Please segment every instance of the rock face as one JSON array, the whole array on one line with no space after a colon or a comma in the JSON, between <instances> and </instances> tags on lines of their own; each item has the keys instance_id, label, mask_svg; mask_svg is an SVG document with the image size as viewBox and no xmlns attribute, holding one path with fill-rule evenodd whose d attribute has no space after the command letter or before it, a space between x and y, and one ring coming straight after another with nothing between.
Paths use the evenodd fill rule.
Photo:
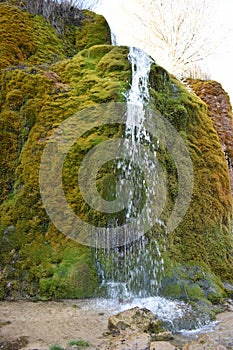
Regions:
<instances>
[{"instance_id":1,"label":"rock face","mask_svg":"<svg viewBox=\"0 0 233 350\"><path fill-rule=\"evenodd\" d=\"M48 134L65 119L83 108L117 99L127 87L131 72L129 63L126 58L128 53L128 48L110 46L110 31L104 17L85 11L85 19L82 27L70 32L68 37L62 36L40 16L33 17L14 6L10 6L5 3L0 3L0 14L3 24L0 29L0 46L5 48L0 49L0 127L1 145L0 166L2 170L0 176L0 204L2 204L0 243L1 264L0 271L0 298L7 296L19 297L23 296L44 299L69 297L74 298L96 295L98 282L93 250L68 239L56 230L45 213L40 197L39 184L39 171L40 159ZM81 145L82 150L92 147L94 139L100 141L99 134L104 139L118 131L108 129L103 133L99 131ZM68 184L74 176L70 173L64 183ZM14 18L14 25L7 28L10 18ZM78 53L80 42L87 48ZM89 217L87 206L83 213ZM109 182L106 175L104 181ZM82 206L82 202L74 200ZM73 58L67 59L72 53ZM67 168L72 168L70 163Z\"/></svg>"},{"instance_id":2,"label":"rock face","mask_svg":"<svg viewBox=\"0 0 233 350\"><path fill-rule=\"evenodd\" d=\"M208 108L208 114L213 121L221 141L223 150L225 154L228 164L230 175L232 194L233 192L233 137L232 139L233 131L233 119L232 108L229 97L222 87L220 83L214 81L192 80L187 80L189 85L194 91L206 104Z\"/></svg>"},{"instance_id":3,"label":"rock face","mask_svg":"<svg viewBox=\"0 0 233 350\"><path fill-rule=\"evenodd\" d=\"M163 334L166 337L168 337L168 333L171 338L171 333L165 331L161 325L161 323L151 311L145 308L134 307L134 308L121 312L116 315L109 317L108 322L108 328L110 332L110 335L112 335L104 345L103 349L112 349L127 350L131 349L148 350L150 349L151 336L157 336L162 337Z\"/></svg>"},{"instance_id":4,"label":"rock face","mask_svg":"<svg viewBox=\"0 0 233 350\"><path fill-rule=\"evenodd\" d=\"M125 94L131 82L131 67L128 61L128 47L111 47L109 28L104 18L85 11L85 19L79 27L71 26L64 35L59 34L42 16L33 16L4 2L0 2L0 70L0 140L1 144L0 165L0 202L1 206L0 229L0 297L26 297L39 299L76 298L97 296L99 282L95 260L94 249L80 244L68 238L56 229L45 212L41 198L39 184L39 171L42 152L50 136L62 122L77 112L106 103L125 101ZM233 240L231 231L232 211L232 199L228 169L221 143L209 115L205 104L162 68L153 63L151 67L149 87L151 99L150 105L164 116L184 139L192 160L194 173L193 194L190 205L182 220L177 228L167 234L160 225L156 225L148 234L149 239L156 239L161 245L161 251L165 264L161 293L169 297L192 300L207 299L213 302L219 301L225 292L223 282L233 282ZM65 160L63 168L63 186L67 201L74 212L83 220L95 226L106 226L113 219L124 222L124 213L106 215L95 210L86 203L78 186L78 170L86 153L101 142L122 136L124 126L112 125L108 127L97 127L84 135L71 149ZM157 157L164 174L167 194L161 220L167 222L175 205L179 188L179 180L175 162L166 147L158 146ZM103 198L110 201L115 198L116 180L113 169L107 164L100 169L97 178L97 188ZM230 134L225 145L230 152ZM157 250L150 252L152 259L157 257Z\"/></svg>"},{"instance_id":5,"label":"rock face","mask_svg":"<svg viewBox=\"0 0 233 350\"><path fill-rule=\"evenodd\" d=\"M151 311L145 308L136 307L131 309L130 309L110 317L108 321L108 327L110 331L114 334L119 334L123 331L140 332L152 334L153 333L160 333L165 330L161 327L161 321L159 321Z\"/></svg>"}]
</instances>

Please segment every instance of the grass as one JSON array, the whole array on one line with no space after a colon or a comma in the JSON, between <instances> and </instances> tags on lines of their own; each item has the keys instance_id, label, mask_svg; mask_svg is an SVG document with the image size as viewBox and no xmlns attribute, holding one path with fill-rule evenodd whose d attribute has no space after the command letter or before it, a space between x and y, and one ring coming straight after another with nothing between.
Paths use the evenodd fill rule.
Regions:
<instances>
[{"instance_id":1,"label":"grass","mask_svg":"<svg viewBox=\"0 0 233 350\"><path fill-rule=\"evenodd\" d=\"M66 349L61 346L57 344L52 344L49 349L50 350L64 350Z\"/></svg>"},{"instance_id":2,"label":"grass","mask_svg":"<svg viewBox=\"0 0 233 350\"><path fill-rule=\"evenodd\" d=\"M70 346L74 346L75 345L79 347L90 347L91 345L91 343L86 341L82 339L76 339L78 340L73 340L69 341L68 345Z\"/></svg>"},{"instance_id":3,"label":"grass","mask_svg":"<svg viewBox=\"0 0 233 350\"><path fill-rule=\"evenodd\" d=\"M69 348L69 347L76 346L77 348L77 350L82 350L80 349L92 346L91 343L82 339L77 339L75 340L70 340L68 343L66 348L63 347L58 344L52 344L49 349L50 350L65 350Z\"/></svg>"}]
</instances>

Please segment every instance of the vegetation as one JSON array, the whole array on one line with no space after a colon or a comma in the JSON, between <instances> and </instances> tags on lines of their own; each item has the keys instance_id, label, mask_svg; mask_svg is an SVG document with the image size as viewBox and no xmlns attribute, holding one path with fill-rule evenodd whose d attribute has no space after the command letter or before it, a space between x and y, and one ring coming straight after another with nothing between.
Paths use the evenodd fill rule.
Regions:
<instances>
[{"instance_id":1,"label":"vegetation","mask_svg":"<svg viewBox=\"0 0 233 350\"><path fill-rule=\"evenodd\" d=\"M214 53L226 34L225 32L221 37L215 35L223 31L222 24L221 27L216 17L214 7L218 5L216 1L202 0L195 1L189 0L162 0L158 1L138 0L137 6L133 7L131 3L125 4L125 12L133 14L130 25L135 28L140 26L140 32L135 30L137 37L135 38L140 45L147 52L160 64L177 77L190 77L194 75L196 79L199 74L203 75L197 65L208 56ZM208 27L208 31L204 28Z\"/></svg>"},{"instance_id":2,"label":"vegetation","mask_svg":"<svg viewBox=\"0 0 233 350\"><path fill-rule=\"evenodd\" d=\"M50 350L65 350L63 347L57 344L52 344L49 349Z\"/></svg>"},{"instance_id":3,"label":"vegetation","mask_svg":"<svg viewBox=\"0 0 233 350\"><path fill-rule=\"evenodd\" d=\"M50 350L63 350L71 348L73 346L74 346L78 349L76 350L80 350L91 346L91 343L86 341L82 339L79 339L75 340L70 340L68 343L66 348L63 347L57 344L52 344L49 349Z\"/></svg>"},{"instance_id":4,"label":"vegetation","mask_svg":"<svg viewBox=\"0 0 233 350\"><path fill-rule=\"evenodd\" d=\"M79 347L87 347L91 346L90 342L85 341L81 339L77 339L79 340L73 340L69 341L68 345L69 343L69 346L77 345L75 346Z\"/></svg>"},{"instance_id":5,"label":"vegetation","mask_svg":"<svg viewBox=\"0 0 233 350\"><path fill-rule=\"evenodd\" d=\"M84 11L85 18L81 28L74 26L63 34L58 33L42 16L34 16L6 3L0 3L0 132L1 136L0 175L0 196L1 210L0 233L0 297L29 297L43 300L63 298L79 298L97 295L99 282L95 262L94 249L81 245L65 236L53 226L43 208L39 188L39 169L42 153L49 136L65 119L86 108L117 101L124 101L124 93L129 89L131 70L128 60L128 47L111 47L109 29L104 19L90 12ZM225 292L221 281L232 281L232 263L233 241L231 232L232 202L227 164L214 125L207 113L206 105L162 68L153 63L151 68L150 79L151 108L158 110L170 121L186 142L193 162L195 179L192 201L187 213L177 229L167 235L156 226L148 235L153 241L153 235L165 245L163 253L168 278L172 272L177 276L184 274L186 279L204 273L208 278L210 287L214 285L216 293L212 295L204 294L201 277L195 286L188 284L190 293L217 301ZM66 198L73 210L86 221L103 227L110 218L90 208L82 198L77 182L77 170L84 156L94 145L122 134L122 127L112 125L108 127L97 127L83 135L70 150L65 161L63 171L63 181ZM165 146L158 147L157 155L165 174L167 186L167 201L161 218L166 222L173 208L178 189L177 171L174 162ZM106 164L98 174L97 185L99 191L106 199L114 197L114 187L113 170ZM197 268L193 273L193 266L201 266L201 273ZM118 219L122 220L121 212Z\"/></svg>"},{"instance_id":6,"label":"vegetation","mask_svg":"<svg viewBox=\"0 0 233 350\"><path fill-rule=\"evenodd\" d=\"M130 78L130 66L126 59L127 48L114 48L98 40L98 45L82 51L71 59L67 59L63 41L50 25L41 17L32 17L18 9L4 4L0 4L1 18L4 24L1 30L7 31L7 23L4 19L15 17L22 24L20 51L27 44L29 36L36 39L30 43L34 48L34 55L28 56L28 50L23 54L16 57L13 50L9 56L2 51L3 64L0 76L1 85L0 116L2 142L1 163L1 197L1 272L1 296L12 295L36 296L41 299L72 297L77 298L90 296L96 294L97 277L93 250L68 239L58 232L49 220L43 208L40 196L38 175L40 159L46 139L53 129L65 119L81 109L101 103L121 98L121 92L129 86L124 82ZM11 35L2 35L6 43L17 46L17 22L16 27L11 27ZM102 17L91 13L91 20L100 18L99 33L109 33L109 29ZM59 52L59 62L51 64L49 60L50 50ZM63 173L68 173L70 163L69 157ZM54 42L52 46L45 46L46 41ZM87 150L93 142L86 140ZM67 190L72 198L71 184ZM114 66L111 57L117 57ZM82 39L77 28L77 38ZM39 32L34 29L39 23ZM9 36L16 37L15 43ZM6 281L11 281L6 289ZM68 174L63 183L69 180ZM27 35L22 35L24 28ZM88 31L82 33L88 36ZM48 35L54 35L49 40ZM103 35L103 41L107 36ZM43 49L43 55L39 49ZM110 132L106 130L106 136Z\"/></svg>"},{"instance_id":7,"label":"vegetation","mask_svg":"<svg viewBox=\"0 0 233 350\"><path fill-rule=\"evenodd\" d=\"M85 17L81 9L84 6L83 1L79 0L74 1L72 0L60 0L62 1L54 0L40 0L36 1L26 0L8 0L4 1L0 1L1 2L5 2L10 5L17 6L18 8L31 14L34 16L38 15L44 18L55 28L58 33L64 34L67 26L75 25L76 26L81 27L82 21ZM86 1L86 8L88 8L88 4ZM89 5L91 5L90 2L89 0Z\"/></svg>"}]
</instances>

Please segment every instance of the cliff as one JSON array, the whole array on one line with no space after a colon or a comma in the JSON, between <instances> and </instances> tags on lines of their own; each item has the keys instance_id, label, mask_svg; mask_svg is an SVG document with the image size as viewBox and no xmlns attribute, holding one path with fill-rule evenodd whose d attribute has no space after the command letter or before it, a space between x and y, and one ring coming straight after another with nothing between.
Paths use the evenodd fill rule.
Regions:
<instances>
[{"instance_id":1,"label":"cliff","mask_svg":"<svg viewBox=\"0 0 233 350\"><path fill-rule=\"evenodd\" d=\"M63 34L58 34L53 27L40 16L33 16L7 3L0 3L0 69L0 123L1 127L0 184L1 221L0 226L0 297L27 297L43 299L58 298L78 298L98 295L98 277L94 249L80 244L63 235L51 222L43 207L39 186L39 170L42 152L51 133L65 120L74 114L88 107L97 106L102 103L120 102L125 100L124 94L129 88L131 69L128 59L128 48L111 46L109 29L103 17L84 10L84 18L80 26L72 26ZM194 189L191 204L178 228L168 235L156 227L150 233L166 244L162 253L165 261L165 277L162 283L161 294L182 298L182 291L178 290L179 280L184 277L186 292L193 298L221 298L224 294L223 281L232 282L232 260L233 244L231 231L232 205L229 172L221 143L205 103L168 74L164 69L152 64L150 78L151 107L155 108L169 120L183 138L188 148L194 166ZM115 124L110 127L98 127L83 136L71 150L64 164L63 175L64 190L68 201L75 212L86 220L101 226L110 218L89 208L83 200L77 184L77 169L86 153L95 145L122 134L122 129ZM166 223L174 205L178 189L177 167L167 149L158 149L158 158L163 168L167 184L167 201L161 217ZM112 170L105 166L99 174L98 187L106 199L111 198L114 185Z\"/></svg>"},{"instance_id":2,"label":"cliff","mask_svg":"<svg viewBox=\"0 0 233 350\"><path fill-rule=\"evenodd\" d=\"M221 85L221 84L215 81L188 80L188 84L199 97L206 103L208 110L208 115L214 122L215 127L222 144L222 148L226 157L228 165L230 175L232 194L233 192L233 143L232 139L233 131L233 119L232 108L228 94L224 90Z\"/></svg>"}]
</instances>

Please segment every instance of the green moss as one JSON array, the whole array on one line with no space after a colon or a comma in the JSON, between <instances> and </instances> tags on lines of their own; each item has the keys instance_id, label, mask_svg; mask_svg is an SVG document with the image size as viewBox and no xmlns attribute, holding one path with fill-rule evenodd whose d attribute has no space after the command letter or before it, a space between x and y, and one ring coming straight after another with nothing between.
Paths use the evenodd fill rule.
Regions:
<instances>
[{"instance_id":1,"label":"green moss","mask_svg":"<svg viewBox=\"0 0 233 350\"><path fill-rule=\"evenodd\" d=\"M51 271L50 276L40 277L38 297L43 300L54 298L59 299L68 297L71 298L81 298L88 297L95 294L97 292L96 288L97 282L94 259L90 249L86 248L79 246L71 245L62 252L56 252L56 254L60 256L61 261L57 264L53 263L51 267Z\"/></svg>"},{"instance_id":2,"label":"green moss","mask_svg":"<svg viewBox=\"0 0 233 350\"><path fill-rule=\"evenodd\" d=\"M107 102L125 100L124 93L128 90L131 79L131 68L127 59L128 47L111 47L109 30L103 17L86 12L82 28L67 27L64 36L59 36L43 18L27 14L14 7L0 3L0 68L0 129L1 143L0 166L0 202L1 206L0 243L1 295L36 296L43 300L68 297L75 298L96 295L98 281L94 258L94 250L71 241L53 227L42 205L39 187L39 168L43 149L51 133L66 119L85 108ZM179 82L172 78L164 69L153 64L151 68L150 79L151 108L159 111L170 121L186 142L193 163L194 175L194 187L192 199L188 210L179 226L167 235L161 228L155 227L148 234L149 240L154 237L166 246L162 250L165 262L165 278L162 283L164 295L188 300L207 299L217 303L224 295L224 289L219 279L232 281L232 258L233 246L231 230L232 204L228 169L214 125L207 113L206 105ZM82 136L69 151L63 169L63 183L66 197L71 207L81 218L98 226L103 226L112 221L112 214L106 215L93 210L84 201L79 190L77 178L78 168L85 154L94 146L106 140L122 135L123 126L112 125L94 128ZM172 212L179 188L176 164L162 142L157 151L157 157L164 171L167 187L166 203L161 218L166 222ZM105 164L98 173L97 186L99 193L106 199L114 199L116 180L113 168L117 164ZM114 216L120 223L124 223L124 210ZM157 259L156 248L150 248L151 257ZM137 204L139 211L144 201L143 194ZM88 114L86 120L80 119L80 128L89 119ZM103 118L108 114L106 109Z\"/></svg>"},{"instance_id":3,"label":"green moss","mask_svg":"<svg viewBox=\"0 0 233 350\"><path fill-rule=\"evenodd\" d=\"M62 41L55 32L51 25L46 22L46 20L39 16L32 17L30 14L22 11L16 7L1 3L0 6L0 39L0 68L5 68L11 65L17 65L22 63L27 64L36 64L47 63L65 57L65 49Z\"/></svg>"},{"instance_id":4,"label":"green moss","mask_svg":"<svg viewBox=\"0 0 233 350\"><path fill-rule=\"evenodd\" d=\"M187 262L184 264L177 264L172 267L171 266L165 270L165 275L163 279L162 279L160 292L163 296L174 299L180 300L184 300L188 302L196 302L202 300L205 302L208 300L211 303L215 304L221 302L226 295L223 285L219 278L216 277L206 265L202 264L198 265L194 262L193 263Z\"/></svg>"},{"instance_id":5,"label":"green moss","mask_svg":"<svg viewBox=\"0 0 233 350\"><path fill-rule=\"evenodd\" d=\"M122 61L126 61L128 51L124 48L116 49L107 45L90 48L91 55L85 50L72 59L59 62L51 66L24 66L2 71L0 75L1 89L1 103L0 122L2 119L1 160L1 166L4 170L0 177L2 202L0 239L3 244L1 250L1 265L8 267L4 269L3 282L10 281L6 290L7 294L13 296L18 294L30 297L36 296L43 300L68 297L73 298L88 297L97 294L97 273L94 260L94 250L69 241L52 226L43 208L39 190L39 173L40 159L46 139L61 122L86 106L90 106L110 100L121 100L121 92L127 84L124 80L126 75L130 76L130 67L127 63L121 77L117 67L114 74L114 69L104 74L98 70L97 66L100 60L114 49L116 54ZM71 151L64 168L64 186L67 191L69 200L74 210L81 211L80 215L97 223L106 222L106 218L89 211L87 207L79 201L79 196L72 172L78 156L80 161L87 150L119 132L119 126L96 130L84 137L78 147L78 152L81 146L81 155L75 151ZM101 191L105 191L105 187L107 176L107 170L103 168L102 173L106 175L100 182ZM46 52L50 50L45 44ZM45 20L37 19L39 23ZM34 57L40 57L38 52ZM44 38L46 44L48 38Z\"/></svg>"},{"instance_id":6,"label":"green moss","mask_svg":"<svg viewBox=\"0 0 233 350\"><path fill-rule=\"evenodd\" d=\"M32 24L31 19L29 14L24 13L17 8L13 7L1 2L0 7L0 68L4 68L10 65L16 65L22 62L25 62L28 57L35 51L35 45L32 39L34 36Z\"/></svg>"},{"instance_id":7,"label":"green moss","mask_svg":"<svg viewBox=\"0 0 233 350\"><path fill-rule=\"evenodd\" d=\"M63 34L58 34L51 24L46 21L42 16L33 16L21 10L15 6L11 6L6 3L0 3L0 69L5 68L9 66L23 64L32 65L47 64L58 61L67 57L72 57L79 51L85 48L89 48L94 45L111 44L110 30L105 19L101 16L87 10L83 10L85 19L80 27L73 25L66 25Z\"/></svg>"},{"instance_id":8,"label":"green moss","mask_svg":"<svg viewBox=\"0 0 233 350\"><path fill-rule=\"evenodd\" d=\"M6 295L5 290L6 285L4 284L6 284L4 280L1 279L1 276L0 278L0 300L3 300L4 299Z\"/></svg>"},{"instance_id":9,"label":"green moss","mask_svg":"<svg viewBox=\"0 0 233 350\"><path fill-rule=\"evenodd\" d=\"M85 18L82 22L80 29L77 28L76 39L76 46L78 52L84 49L87 49L95 45L111 44L111 38L110 29L104 17L96 14L87 10L83 10Z\"/></svg>"},{"instance_id":10,"label":"green moss","mask_svg":"<svg viewBox=\"0 0 233 350\"><path fill-rule=\"evenodd\" d=\"M61 346L57 344L52 344L49 349L50 350L64 350L66 349Z\"/></svg>"},{"instance_id":11,"label":"green moss","mask_svg":"<svg viewBox=\"0 0 233 350\"><path fill-rule=\"evenodd\" d=\"M153 105L170 121L186 142L193 165L194 176L193 193L191 202L187 212L177 229L169 234L168 240L169 244L168 248L172 261L186 263L191 261L204 262L222 279L232 279L232 271L233 263L231 255L233 245L231 231L232 201L227 163L217 134L212 121L208 115L206 105L195 95L187 91L181 83L169 78L168 74L159 67L160 78L156 78L157 70L152 67L150 78L151 86L151 95L153 99ZM167 180L168 195L165 209L162 218L166 221L172 211L178 188L177 170L173 161L165 148L160 147L157 154L159 160L163 167Z\"/></svg>"},{"instance_id":12,"label":"green moss","mask_svg":"<svg viewBox=\"0 0 233 350\"><path fill-rule=\"evenodd\" d=\"M91 346L90 342L85 341L82 339L78 339L76 340L72 340L68 342L69 346L71 346L75 345L79 347L89 347Z\"/></svg>"},{"instance_id":13,"label":"green moss","mask_svg":"<svg viewBox=\"0 0 233 350\"><path fill-rule=\"evenodd\" d=\"M35 51L28 59L28 64L38 64L45 63L47 64L54 61L65 58L69 54L69 50L65 47L64 38L58 35L55 30L43 17L39 16L32 17L33 35L33 39L35 47Z\"/></svg>"}]
</instances>

